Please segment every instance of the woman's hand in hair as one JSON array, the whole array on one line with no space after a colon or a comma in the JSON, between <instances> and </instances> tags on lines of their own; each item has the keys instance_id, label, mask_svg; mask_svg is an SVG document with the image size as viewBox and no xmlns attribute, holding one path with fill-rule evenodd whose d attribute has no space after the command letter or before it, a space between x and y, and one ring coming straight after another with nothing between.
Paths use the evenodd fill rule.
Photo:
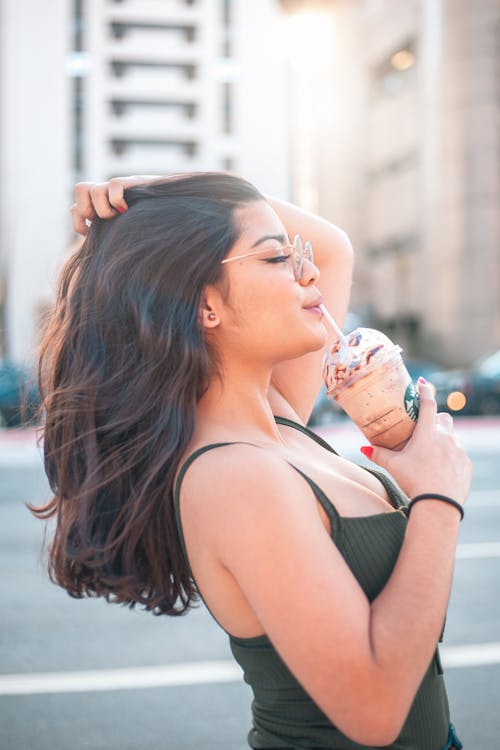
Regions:
<instances>
[{"instance_id":1,"label":"woman's hand in hair","mask_svg":"<svg viewBox=\"0 0 500 750\"><path fill-rule=\"evenodd\" d=\"M118 212L122 213L126 211L128 207L124 198L124 191L128 188L148 183L156 179L162 179L160 175L133 175L124 177L115 177L106 182L78 182L75 187L75 202L70 209L72 215L74 231L85 236L93 219L97 216L103 219L113 218Z\"/></svg>"}]
</instances>

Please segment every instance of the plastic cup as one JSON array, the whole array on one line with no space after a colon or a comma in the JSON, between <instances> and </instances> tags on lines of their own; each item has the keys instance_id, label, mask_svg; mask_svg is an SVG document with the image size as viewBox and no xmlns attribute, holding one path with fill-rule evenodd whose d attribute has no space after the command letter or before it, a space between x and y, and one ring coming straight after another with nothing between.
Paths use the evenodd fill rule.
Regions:
<instances>
[{"instance_id":1,"label":"plastic cup","mask_svg":"<svg viewBox=\"0 0 500 750\"><path fill-rule=\"evenodd\" d=\"M391 353L382 362L365 373L360 373L348 380L345 384L329 393L339 404L360 429L371 444L399 451L411 436L415 427L418 416L418 394L402 359L400 347L395 346ZM325 370L328 363L328 352L325 357Z\"/></svg>"}]
</instances>

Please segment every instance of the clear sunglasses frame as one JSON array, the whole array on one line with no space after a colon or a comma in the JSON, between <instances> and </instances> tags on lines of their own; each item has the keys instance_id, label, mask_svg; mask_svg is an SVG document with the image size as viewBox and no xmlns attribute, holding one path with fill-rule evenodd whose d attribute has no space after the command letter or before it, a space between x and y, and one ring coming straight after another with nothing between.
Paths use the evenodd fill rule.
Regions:
<instances>
[{"instance_id":1,"label":"clear sunglasses frame","mask_svg":"<svg viewBox=\"0 0 500 750\"><path fill-rule=\"evenodd\" d=\"M290 249L292 257L294 275L296 280L300 282L303 276L304 259L313 262L313 251L312 244L308 241L304 244L299 234L297 234L294 239L293 244L282 245L279 249ZM222 264L267 252L269 252L269 248L259 250L228 258L221 261Z\"/></svg>"}]
</instances>

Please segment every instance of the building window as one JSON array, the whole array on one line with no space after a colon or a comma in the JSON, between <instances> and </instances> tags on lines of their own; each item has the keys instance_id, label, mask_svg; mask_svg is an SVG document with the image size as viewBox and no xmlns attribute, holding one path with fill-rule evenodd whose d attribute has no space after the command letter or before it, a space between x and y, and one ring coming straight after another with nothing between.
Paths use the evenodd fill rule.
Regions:
<instances>
[{"instance_id":1,"label":"building window","mask_svg":"<svg viewBox=\"0 0 500 750\"><path fill-rule=\"evenodd\" d=\"M232 57L232 10L233 12L232 0L221 0L222 38L222 58L228 58Z\"/></svg>"},{"instance_id":2,"label":"building window","mask_svg":"<svg viewBox=\"0 0 500 750\"><path fill-rule=\"evenodd\" d=\"M381 243L367 247L366 251L369 258L375 260L389 256L394 257L398 257L416 253L420 247L420 236L416 233L411 233L400 237L388 238Z\"/></svg>"},{"instance_id":3,"label":"building window","mask_svg":"<svg viewBox=\"0 0 500 750\"><path fill-rule=\"evenodd\" d=\"M112 153L117 156L122 156L127 154L132 147L141 147L144 149L163 149L161 148L170 149L175 148L182 151L187 156L192 157L196 155L198 150L198 143L191 140L183 140L164 138L141 138L112 138L109 143Z\"/></svg>"},{"instance_id":4,"label":"building window","mask_svg":"<svg viewBox=\"0 0 500 750\"><path fill-rule=\"evenodd\" d=\"M231 58L233 54L231 36L227 33L223 35L222 53L222 57L226 59Z\"/></svg>"},{"instance_id":5,"label":"building window","mask_svg":"<svg viewBox=\"0 0 500 750\"><path fill-rule=\"evenodd\" d=\"M229 28L232 23L232 0L222 0L222 10L223 24L225 28Z\"/></svg>"},{"instance_id":6,"label":"building window","mask_svg":"<svg viewBox=\"0 0 500 750\"><path fill-rule=\"evenodd\" d=\"M166 63L162 61L157 62L153 61L129 60L125 61L121 60L111 60L109 63L112 75L117 78L121 78L126 74L128 70L137 69L141 70L153 69L160 70L177 69L181 71L184 77L190 80L194 79L197 74L197 69L196 65L189 63Z\"/></svg>"},{"instance_id":7,"label":"building window","mask_svg":"<svg viewBox=\"0 0 500 750\"><path fill-rule=\"evenodd\" d=\"M385 317L379 317L375 312L370 325L378 330L382 331L393 340L399 341L404 345L405 349L411 352L418 352L421 348L422 335L423 331L422 319L415 314L401 312L397 316Z\"/></svg>"},{"instance_id":8,"label":"building window","mask_svg":"<svg viewBox=\"0 0 500 750\"><path fill-rule=\"evenodd\" d=\"M122 40L132 33L137 32L149 32L159 34L163 34L166 32L176 34L188 43L193 43L196 38L196 29L194 25L190 23L157 23L118 21L114 21L109 24L109 33L112 38L118 40Z\"/></svg>"},{"instance_id":9,"label":"building window","mask_svg":"<svg viewBox=\"0 0 500 750\"><path fill-rule=\"evenodd\" d=\"M375 184L385 179L396 176L417 168L419 164L418 153L417 151L412 150L391 159L387 160L376 168L366 172L366 179L368 184Z\"/></svg>"},{"instance_id":10,"label":"building window","mask_svg":"<svg viewBox=\"0 0 500 750\"><path fill-rule=\"evenodd\" d=\"M229 134L233 132L233 87L231 82L223 82L223 133Z\"/></svg>"},{"instance_id":11,"label":"building window","mask_svg":"<svg viewBox=\"0 0 500 750\"><path fill-rule=\"evenodd\" d=\"M83 172L83 125L85 58L84 45L84 5L83 0L73 0L73 41L72 60L73 64L72 71L72 125L73 135L72 144L73 166L76 180L80 179Z\"/></svg>"},{"instance_id":12,"label":"building window","mask_svg":"<svg viewBox=\"0 0 500 750\"><path fill-rule=\"evenodd\" d=\"M170 110L175 109L181 111L187 119L191 120L195 118L197 110L197 104L194 102L188 102L173 100L166 100L130 99L119 99L115 98L110 100L109 104L111 114L118 118L133 110L142 109L146 108L156 110Z\"/></svg>"}]
</instances>

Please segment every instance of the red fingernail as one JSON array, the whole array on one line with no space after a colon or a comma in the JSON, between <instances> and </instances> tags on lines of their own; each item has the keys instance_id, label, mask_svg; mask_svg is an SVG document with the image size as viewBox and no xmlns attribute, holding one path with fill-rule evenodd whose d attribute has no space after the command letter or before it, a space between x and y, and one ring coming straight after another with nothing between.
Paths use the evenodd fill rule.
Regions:
<instances>
[{"instance_id":1,"label":"red fingernail","mask_svg":"<svg viewBox=\"0 0 500 750\"><path fill-rule=\"evenodd\" d=\"M423 384L427 384L427 383L426 379L421 376L420 376L418 380L418 382L422 383Z\"/></svg>"},{"instance_id":2,"label":"red fingernail","mask_svg":"<svg viewBox=\"0 0 500 750\"><path fill-rule=\"evenodd\" d=\"M127 208L126 207L118 206L117 205L117 209L122 215L125 211L126 213Z\"/></svg>"},{"instance_id":3,"label":"red fingernail","mask_svg":"<svg viewBox=\"0 0 500 750\"><path fill-rule=\"evenodd\" d=\"M372 446L361 446L360 450L367 458L371 459L373 455L374 449Z\"/></svg>"}]
</instances>

